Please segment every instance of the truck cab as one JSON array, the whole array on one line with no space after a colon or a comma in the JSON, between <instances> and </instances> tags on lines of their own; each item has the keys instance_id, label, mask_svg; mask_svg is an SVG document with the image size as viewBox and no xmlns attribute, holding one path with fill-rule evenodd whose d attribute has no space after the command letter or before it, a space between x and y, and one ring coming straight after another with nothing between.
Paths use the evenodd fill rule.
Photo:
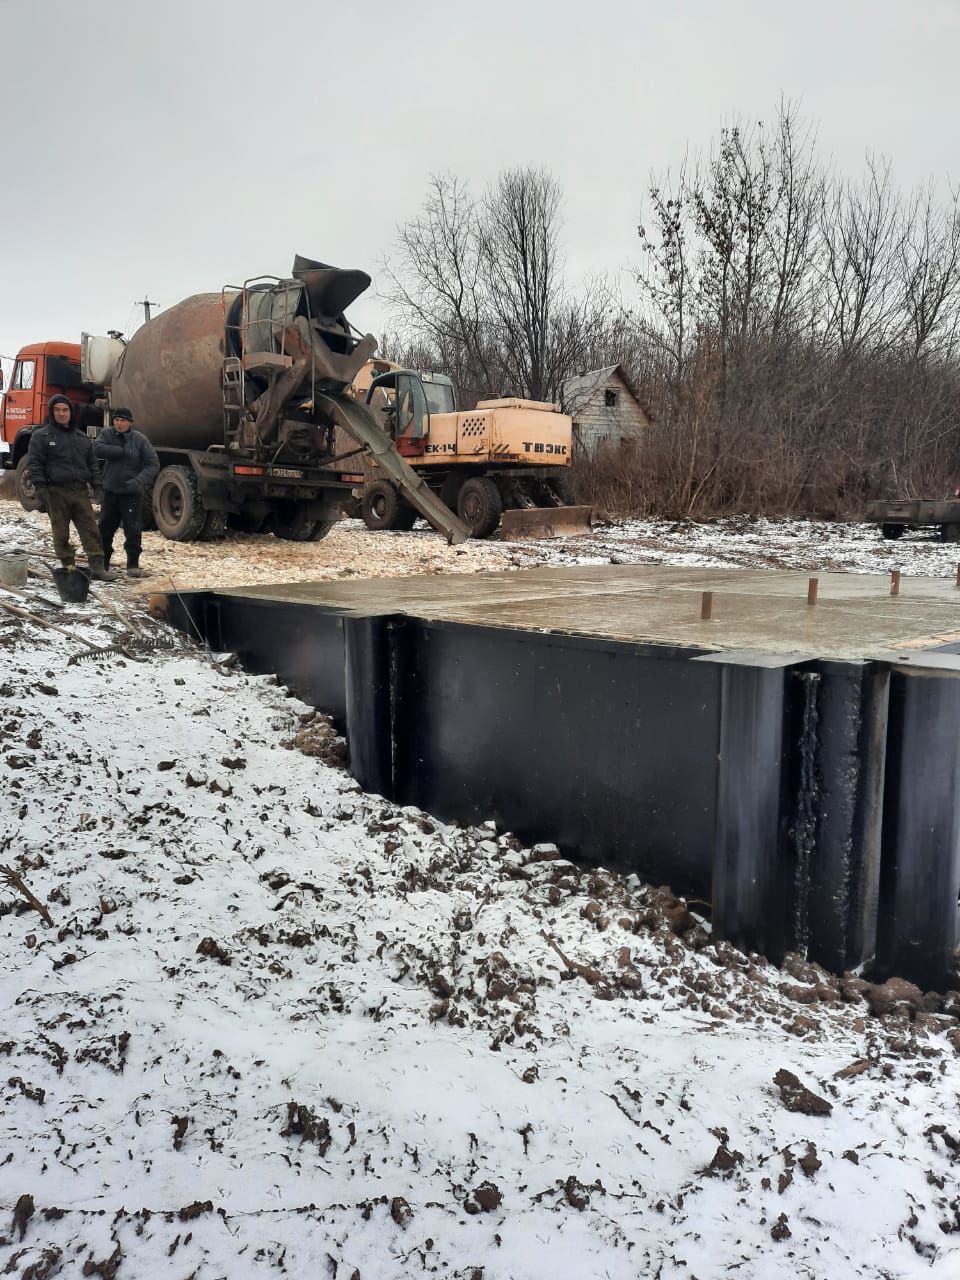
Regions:
<instances>
[{"instance_id":1,"label":"truck cab","mask_svg":"<svg viewBox=\"0 0 960 1280\"><path fill-rule=\"evenodd\" d=\"M51 341L25 346L17 355L8 385L0 390L0 462L4 468L17 470L17 491L22 503L29 508L35 505L25 473L26 455L33 428L45 423L49 399L56 394L64 394L79 407L89 404L92 398L92 389L83 382L81 371L81 349L79 344Z\"/></svg>"}]
</instances>

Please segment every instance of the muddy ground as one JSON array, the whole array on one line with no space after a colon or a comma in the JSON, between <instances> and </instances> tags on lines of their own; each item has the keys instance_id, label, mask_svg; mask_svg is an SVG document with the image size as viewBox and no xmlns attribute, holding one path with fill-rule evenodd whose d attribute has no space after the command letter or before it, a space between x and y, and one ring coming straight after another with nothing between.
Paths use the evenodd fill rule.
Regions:
<instances>
[{"instance_id":1,"label":"muddy ground","mask_svg":"<svg viewBox=\"0 0 960 1280\"><path fill-rule=\"evenodd\" d=\"M453 548L422 522L410 533L371 533L358 521L341 521L321 542L300 544L282 541L269 534L251 535L232 533L224 540L208 543L170 543L154 532L145 534L142 565L151 575L140 583L121 583L117 590L137 596L151 591L313 580L512 570L548 565L661 563L689 567L793 569L803 571L841 571L884 574L898 568L906 575L955 576L960 558L960 547L942 544L930 530L913 533L896 542L885 541L874 524L733 518L710 522L634 520L615 525L598 525L590 536L529 542L473 541ZM6 547L18 545L51 560L48 523L40 513L25 513L15 501L0 499L0 526ZM117 563L124 563L119 538Z\"/></svg>"}]
</instances>

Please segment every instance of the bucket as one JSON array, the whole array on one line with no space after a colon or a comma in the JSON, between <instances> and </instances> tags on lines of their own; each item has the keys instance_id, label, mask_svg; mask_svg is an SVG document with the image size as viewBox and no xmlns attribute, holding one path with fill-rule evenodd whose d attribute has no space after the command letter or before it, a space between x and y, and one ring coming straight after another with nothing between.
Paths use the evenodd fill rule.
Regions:
<instances>
[{"instance_id":1,"label":"bucket","mask_svg":"<svg viewBox=\"0 0 960 1280\"><path fill-rule=\"evenodd\" d=\"M69 569L61 567L51 567L51 572L58 592L62 600L67 603L78 604L85 602L88 596L90 581L89 571L81 567L74 567Z\"/></svg>"},{"instance_id":2,"label":"bucket","mask_svg":"<svg viewBox=\"0 0 960 1280\"><path fill-rule=\"evenodd\" d=\"M25 586L27 582L28 572L28 554L20 551L7 552L0 555L0 586L19 588Z\"/></svg>"}]
</instances>

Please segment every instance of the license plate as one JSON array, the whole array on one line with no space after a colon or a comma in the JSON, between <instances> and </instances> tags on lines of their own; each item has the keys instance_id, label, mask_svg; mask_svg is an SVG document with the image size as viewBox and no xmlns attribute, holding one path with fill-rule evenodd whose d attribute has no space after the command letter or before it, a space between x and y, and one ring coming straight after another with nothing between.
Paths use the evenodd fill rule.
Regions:
<instances>
[{"instance_id":1,"label":"license plate","mask_svg":"<svg viewBox=\"0 0 960 1280\"><path fill-rule=\"evenodd\" d=\"M274 478L289 479L302 479L304 475L303 471L298 469L275 467L269 469L269 475Z\"/></svg>"}]
</instances>

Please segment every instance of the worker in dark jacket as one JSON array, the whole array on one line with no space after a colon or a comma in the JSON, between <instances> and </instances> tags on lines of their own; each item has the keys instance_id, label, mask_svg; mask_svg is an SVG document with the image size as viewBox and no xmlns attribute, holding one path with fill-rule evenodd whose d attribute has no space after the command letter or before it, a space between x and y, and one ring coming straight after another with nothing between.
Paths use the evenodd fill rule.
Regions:
<instances>
[{"instance_id":1,"label":"worker in dark jacket","mask_svg":"<svg viewBox=\"0 0 960 1280\"><path fill-rule=\"evenodd\" d=\"M66 396L58 394L50 398L46 424L32 432L29 445L27 471L50 521L55 553L65 568L75 568L75 553L70 541L70 523L75 526L87 558L91 577L103 581L113 581L117 575L106 568L101 540L88 489L100 490L100 474L92 442L74 422L74 406Z\"/></svg>"},{"instance_id":2,"label":"worker in dark jacket","mask_svg":"<svg viewBox=\"0 0 960 1280\"><path fill-rule=\"evenodd\" d=\"M99 527L108 567L112 556L114 536L122 523L128 577L141 578L147 575L139 566L142 544L143 507L159 471L157 454L146 436L133 428L133 417L130 409L119 407L112 411L112 426L105 428L96 441L94 450L103 470L103 494Z\"/></svg>"}]
</instances>

